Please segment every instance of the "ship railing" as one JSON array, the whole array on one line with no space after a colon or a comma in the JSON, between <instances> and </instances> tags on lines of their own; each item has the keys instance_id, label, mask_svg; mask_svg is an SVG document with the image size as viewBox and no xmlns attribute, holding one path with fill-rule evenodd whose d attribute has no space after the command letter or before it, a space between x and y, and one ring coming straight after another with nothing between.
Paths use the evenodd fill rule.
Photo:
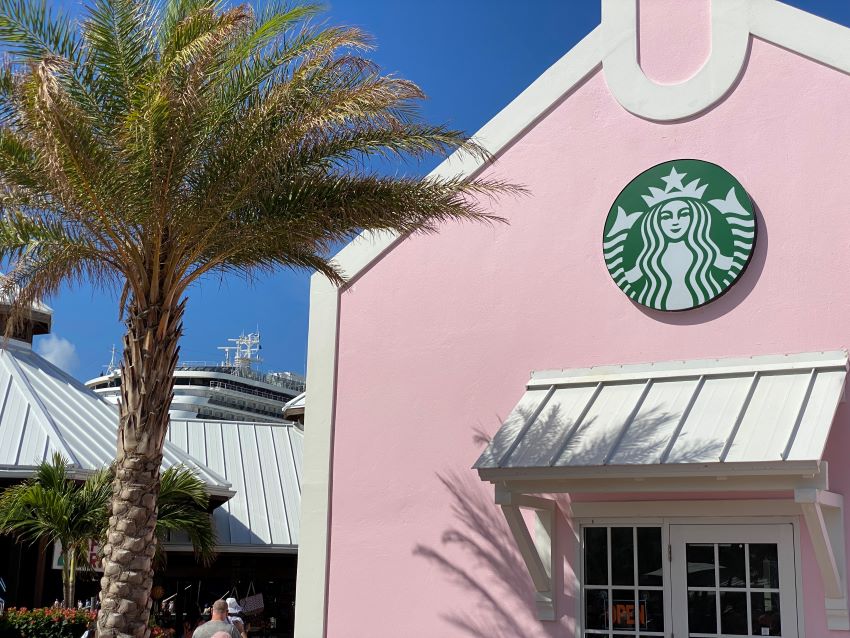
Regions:
<instances>
[{"instance_id":1,"label":"ship railing","mask_svg":"<svg viewBox=\"0 0 850 638\"><path fill-rule=\"evenodd\" d=\"M206 362L186 362L178 364L176 369L183 371L219 372L262 382L299 393L304 392L306 388L305 382L299 380L285 377L278 373L261 373L250 369L242 368L235 366L223 366L219 364L206 364Z\"/></svg>"},{"instance_id":2,"label":"ship railing","mask_svg":"<svg viewBox=\"0 0 850 638\"><path fill-rule=\"evenodd\" d=\"M219 389L232 390L240 393L241 394L248 394L259 397L271 399L277 401L281 401L281 396L268 391L251 388L247 388L243 385L236 384L223 381L219 381L210 381L209 387Z\"/></svg>"}]
</instances>

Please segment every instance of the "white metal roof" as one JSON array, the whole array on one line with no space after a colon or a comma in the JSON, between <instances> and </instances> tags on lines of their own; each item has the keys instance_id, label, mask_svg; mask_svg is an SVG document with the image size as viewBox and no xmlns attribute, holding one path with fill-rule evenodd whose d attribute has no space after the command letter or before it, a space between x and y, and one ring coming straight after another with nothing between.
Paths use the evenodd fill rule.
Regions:
<instances>
[{"instance_id":1,"label":"white metal roof","mask_svg":"<svg viewBox=\"0 0 850 638\"><path fill-rule=\"evenodd\" d=\"M259 423L173 419L168 436L170 442L222 475L230 482L237 494L214 511L220 550L263 547L269 550L294 551L299 541L303 439L303 432L292 423Z\"/></svg>"},{"instance_id":2,"label":"white metal roof","mask_svg":"<svg viewBox=\"0 0 850 638\"><path fill-rule=\"evenodd\" d=\"M839 400L842 398L848 363L846 351L821 353L587 368L533 373L525 393L474 466L484 479L493 479L506 470L521 468L586 468L594 466L659 466L677 464L734 464L820 460Z\"/></svg>"},{"instance_id":3,"label":"white metal roof","mask_svg":"<svg viewBox=\"0 0 850 638\"><path fill-rule=\"evenodd\" d=\"M62 453L79 472L85 473L107 466L115 458L117 433L117 410L75 379L33 351L29 344L14 340L0 341L0 473L17 476L29 474L32 468L56 452ZM211 494L230 496L230 484L221 476L195 460L173 445L165 444L163 467L182 464L194 470L207 484Z\"/></svg>"}]
</instances>

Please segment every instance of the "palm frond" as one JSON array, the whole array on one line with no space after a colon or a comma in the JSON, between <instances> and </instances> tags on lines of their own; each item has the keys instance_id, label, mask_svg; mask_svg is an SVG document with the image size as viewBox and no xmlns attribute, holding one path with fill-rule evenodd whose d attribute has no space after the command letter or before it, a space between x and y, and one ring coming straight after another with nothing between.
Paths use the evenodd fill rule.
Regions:
<instances>
[{"instance_id":1,"label":"palm frond","mask_svg":"<svg viewBox=\"0 0 850 638\"><path fill-rule=\"evenodd\" d=\"M46 0L1 0L0 5L0 40L14 56L24 61L38 61L47 56L54 57L62 57L68 60L77 61L79 53L79 35L72 22L66 15L48 6Z\"/></svg>"},{"instance_id":2,"label":"palm frond","mask_svg":"<svg viewBox=\"0 0 850 638\"><path fill-rule=\"evenodd\" d=\"M211 516L208 511L209 497L205 484L195 473L183 466L173 466L162 472L158 502L157 534L161 540L169 533L181 532L186 534L193 546L197 557L206 564L211 563L215 556L216 538Z\"/></svg>"}]
</instances>

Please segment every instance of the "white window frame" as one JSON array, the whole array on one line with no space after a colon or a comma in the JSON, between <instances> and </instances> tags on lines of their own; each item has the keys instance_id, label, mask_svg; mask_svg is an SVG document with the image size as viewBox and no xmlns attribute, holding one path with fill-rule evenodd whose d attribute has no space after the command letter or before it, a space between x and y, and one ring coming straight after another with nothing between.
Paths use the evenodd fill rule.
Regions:
<instances>
[{"instance_id":1,"label":"white window frame","mask_svg":"<svg viewBox=\"0 0 850 638\"><path fill-rule=\"evenodd\" d=\"M793 540L792 544L795 578L795 594L785 598L797 606L797 638L806 638L803 605L803 595L800 540L800 521L798 517L779 516L713 517L624 517L612 516L610 517L577 517L572 519L575 541L574 571L576 634L576 638L603 638L605 634L586 633L584 626L585 591L584 582L584 528L608 526L620 527L637 526L661 526L662 536L662 553L664 565L664 590L665 638L670 638L673 634L672 597L672 581L671 562L668 558L667 549L670 545L670 525L715 525L732 526L773 525L790 524L793 531Z\"/></svg>"}]
</instances>

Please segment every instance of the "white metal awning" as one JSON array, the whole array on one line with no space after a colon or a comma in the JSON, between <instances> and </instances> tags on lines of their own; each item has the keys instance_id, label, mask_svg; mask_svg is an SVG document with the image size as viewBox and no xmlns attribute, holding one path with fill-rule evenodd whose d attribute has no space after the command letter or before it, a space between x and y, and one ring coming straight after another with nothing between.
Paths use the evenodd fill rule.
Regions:
<instances>
[{"instance_id":1,"label":"white metal awning","mask_svg":"<svg viewBox=\"0 0 850 638\"><path fill-rule=\"evenodd\" d=\"M738 359L708 360L535 372L520 400L474 466L483 480L497 481L614 478L745 476L814 475L821 472L821 457L838 403L842 397L848 363L846 351Z\"/></svg>"},{"instance_id":2,"label":"white metal awning","mask_svg":"<svg viewBox=\"0 0 850 638\"><path fill-rule=\"evenodd\" d=\"M819 353L534 372L522 397L474 466L482 479L496 484L496 497L536 589L536 603L539 619L554 620L553 575L556 565L551 547L558 504L545 495L560 492L687 492L744 490L793 493L786 501L791 511L804 516L823 581L829 628L850 630L844 555L843 496L830 492L823 453L838 404L843 395L849 357L845 351ZM534 509L535 530L533 534L521 509Z\"/></svg>"}]
</instances>

